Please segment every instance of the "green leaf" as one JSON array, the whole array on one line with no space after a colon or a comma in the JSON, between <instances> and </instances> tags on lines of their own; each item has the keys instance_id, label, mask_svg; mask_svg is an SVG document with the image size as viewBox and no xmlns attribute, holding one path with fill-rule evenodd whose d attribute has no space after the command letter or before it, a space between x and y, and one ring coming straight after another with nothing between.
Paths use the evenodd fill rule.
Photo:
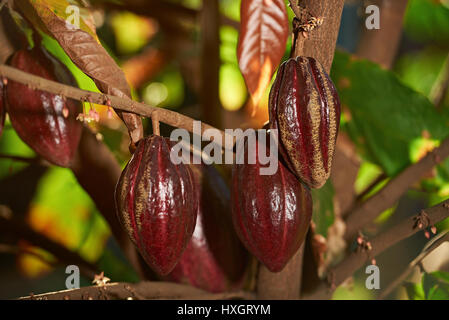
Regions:
<instances>
[{"instance_id":1,"label":"green leaf","mask_svg":"<svg viewBox=\"0 0 449 320\"><path fill-rule=\"evenodd\" d=\"M449 273L442 272L440 271L436 271L438 272L426 273L423 275L422 284L425 294L427 300L449 300Z\"/></svg>"},{"instance_id":2,"label":"green leaf","mask_svg":"<svg viewBox=\"0 0 449 320\"><path fill-rule=\"evenodd\" d=\"M410 0L408 6L405 16L404 22L405 32L411 37L417 40L425 42L435 42L443 45L448 46L449 42L449 8L438 1L430 0Z\"/></svg>"},{"instance_id":3,"label":"green leaf","mask_svg":"<svg viewBox=\"0 0 449 320\"><path fill-rule=\"evenodd\" d=\"M50 238L64 245L68 248L79 252L79 254L89 261L95 261L101 256L106 242L110 234L109 227L102 217L97 211L94 204L88 195L79 185L73 174L69 169L54 167L49 169L41 179L38 186L37 191L33 199L28 216L28 220L31 226L36 230L43 233Z\"/></svg>"},{"instance_id":4,"label":"green leaf","mask_svg":"<svg viewBox=\"0 0 449 320\"><path fill-rule=\"evenodd\" d=\"M441 75L443 75L445 67L445 63L448 58L448 51L440 48L430 47L418 52L409 53L402 56L398 61L394 69L404 83L419 92L429 97L437 81Z\"/></svg>"},{"instance_id":5,"label":"green leaf","mask_svg":"<svg viewBox=\"0 0 449 320\"><path fill-rule=\"evenodd\" d=\"M328 229L334 222L335 217L334 212L334 206L333 201L335 192L332 184L330 178L323 187L319 189L312 189L313 207L313 221L316 227L315 232L327 238L327 233Z\"/></svg>"},{"instance_id":6,"label":"green leaf","mask_svg":"<svg viewBox=\"0 0 449 320\"><path fill-rule=\"evenodd\" d=\"M394 176L406 167L421 154L426 150L416 150L416 146L422 146L421 139L435 140L439 141L447 136L447 118L436 111L434 107L426 97L403 84L394 73L383 69L371 62L364 60L357 60L342 52L336 52L332 72L332 77L338 89L347 122L344 126L360 151L368 160L381 166L387 175Z\"/></svg>"},{"instance_id":7,"label":"green leaf","mask_svg":"<svg viewBox=\"0 0 449 320\"><path fill-rule=\"evenodd\" d=\"M35 156L34 151L27 146L20 138L12 127L9 121L7 121L0 140L0 153L7 155L12 155L16 156L29 157L31 158ZM28 163L3 158L5 159L0 159L0 179L13 174L19 171L28 166Z\"/></svg>"},{"instance_id":8,"label":"green leaf","mask_svg":"<svg viewBox=\"0 0 449 320\"><path fill-rule=\"evenodd\" d=\"M405 283L404 286L406 290L408 296L410 300L425 300L425 295L423 287L421 283Z\"/></svg>"}]
</instances>

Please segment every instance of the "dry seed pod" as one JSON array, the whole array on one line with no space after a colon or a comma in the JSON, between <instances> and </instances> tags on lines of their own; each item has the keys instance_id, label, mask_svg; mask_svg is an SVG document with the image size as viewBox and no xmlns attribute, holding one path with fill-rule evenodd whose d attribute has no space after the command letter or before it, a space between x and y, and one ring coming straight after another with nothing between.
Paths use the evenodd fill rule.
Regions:
<instances>
[{"instance_id":1,"label":"dry seed pod","mask_svg":"<svg viewBox=\"0 0 449 320\"><path fill-rule=\"evenodd\" d=\"M260 260L272 272L280 272L302 244L311 221L312 211L312 200L309 189L300 182L282 163L278 161L278 171L272 175L261 175L259 170L262 166L257 156L261 143L257 140L256 145L249 148L246 140L244 149L256 156L256 164L238 164L234 165L232 177L232 211L234 226L241 240L250 252Z\"/></svg>"},{"instance_id":2,"label":"dry seed pod","mask_svg":"<svg viewBox=\"0 0 449 320\"><path fill-rule=\"evenodd\" d=\"M61 96L31 88L26 85L13 81L9 81L6 87L6 106L12 125L22 140L26 143L37 153L45 159L57 165L65 167L69 166L77 149L81 134L82 124L75 119L81 108L81 103L70 99L65 99ZM32 74L51 80L70 85L76 86L74 78L66 67L42 47L37 46L31 50L19 50L12 57L10 62L11 66ZM68 117L64 117L63 112L64 108L69 111Z\"/></svg>"},{"instance_id":3,"label":"dry seed pod","mask_svg":"<svg viewBox=\"0 0 449 320\"><path fill-rule=\"evenodd\" d=\"M161 275L165 275L172 271L185 249L192 235L195 226L198 204L192 173L189 167L183 164L175 165L170 161L170 140L154 135L140 141L134 154L123 171L116 187L115 196L118 217L122 225L148 265L156 272Z\"/></svg>"},{"instance_id":4,"label":"dry seed pod","mask_svg":"<svg viewBox=\"0 0 449 320\"><path fill-rule=\"evenodd\" d=\"M290 169L305 183L311 188L319 188L324 185L330 175L336 140L338 132L340 116L340 103L336 89L331 80L320 63L311 57L298 57L290 59L281 65L270 92L269 101L270 128L279 130L280 151Z\"/></svg>"}]
</instances>

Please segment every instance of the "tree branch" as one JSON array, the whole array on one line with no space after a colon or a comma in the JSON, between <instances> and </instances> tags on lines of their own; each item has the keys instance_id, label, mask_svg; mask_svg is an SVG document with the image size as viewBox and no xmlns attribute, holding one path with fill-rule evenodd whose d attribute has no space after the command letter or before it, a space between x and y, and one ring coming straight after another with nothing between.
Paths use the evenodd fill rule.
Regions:
<instances>
[{"instance_id":1,"label":"tree branch","mask_svg":"<svg viewBox=\"0 0 449 320\"><path fill-rule=\"evenodd\" d=\"M203 120L217 127L221 127L221 116L220 118L221 109L219 97L219 71L221 63L219 53L220 48L219 23L219 4L218 0L203 0L203 5L201 13L200 26L202 31L201 36L201 109L202 120Z\"/></svg>"},{"instance_id":2,"label":"tree branch","mask_svg":"<svg viewBox=\"0 0 449 320\"><path fill-rule=\"evenodd\" d=\"M126 111L151 118L152 114L157 112L160 121L174 127L181 128L193 133L193 124L195 120L191 118L176 112L167 109L159 108L134 101L128 98L122 98L115 96L84 90L39 77L9 66L4 65L0 65L0 75L11 80L28 85L33 88L56 94L62 95L66 97L80 101L89 101L93 103L105 105L108 100L111 102L111 106L122 111ZM218 145L223 148L225 147L225 141L227 134L221 130L223 141L213 141ZM205 123L201 123L201 136L208 129L217 129ZM230 141L234 141L233 137L229 137ZM233 145L228 148L232 149Z\"/></svg>"},{"instance_id":3,"label":"tree branch","mask_svg":"<svg viewBox=\"0 0 449 320\"><path fill-rule=\"evenodd\" d=\"M331 297L332 293L336 288L361 267L369 259L373 258L387 249L399 242L422 230L416 224L416 216L408 218L386 231L378 235L370 241L372 250L368 251L364 250L353 252L340 263L336 267L332 268L328 271L328 284L322 283L314 293L304 298L309 299L327 299ZM428 218L428 226L433 225L449 217L449 199L437 205L422 211L420 215L426 214Z\"/></svg>"},{"instance_id":4,"label":"tree branch","mask_svg":"<svg viewBox=\"0 0 449 320\"><path fill-rule=\"evenodd\" d=\"M344 0L330 0L326 1L312 0L306 0L301 2L302 4L309 12L319 16L324 17L324 24L319 28L313 31L307 39L301 36L297 36L294 56L308 56L313 57L322 63L326 71L329 73L332 64L339 28L342 10L344 4ZM257 286L258 296L267 299L295 299L299 298L300 292L302 269L303 249L300 249L287 265L284 270L278 273L273 273L269 271L263 266L260 267ZM292 9L297 13L297 1L290 1Z\"/></svg>"},{"instance_id":5,"label":"tree branch","mask_svg":"<svg viewBox=\"0 0 449 320\"><path fill-rule=\"evenodd\" d=\"M14 161L27 163L32 164L36 164L44 166L49 166L50 164L46 161L42 159L39 157L25 157L13 155L6 154L0 153L0 159L10 160Z\"/></svg>"},{"instance_id":6,"label":"tree branch","mask_svg":"<svg viewBox=\"0 0 449 320\"><path fill-rule=\"evenodd\" d=\"M372 221L381 213L385 210L393 206L394 204L412 184L418 181L431 169L449 156L449 137L443 141L439 147L430 152L422 159L417 163L410 166L389 182L384 188L364 202L356 206L346 218L346 222L347 226L345 238L350 241L360 229Z\"/></svg>"},{"instance_id":7,"label":"tree branch","mask_svg":"<svg viewBox=\"0 0 449 320\"><path fill-rule=\"evenodd\" d=\"M95 286L85 287L78 289L67 290L24 297L20 299L29 300L118 300L130 299L134 300L155 299L178 299L193 300L197 299L206 300L237 299L254 299L254 294L242 291L213 294L207 292L190 286L166 282L141 282L137 283L111 283L104 286Z\"/></svg>"}]
</instances>

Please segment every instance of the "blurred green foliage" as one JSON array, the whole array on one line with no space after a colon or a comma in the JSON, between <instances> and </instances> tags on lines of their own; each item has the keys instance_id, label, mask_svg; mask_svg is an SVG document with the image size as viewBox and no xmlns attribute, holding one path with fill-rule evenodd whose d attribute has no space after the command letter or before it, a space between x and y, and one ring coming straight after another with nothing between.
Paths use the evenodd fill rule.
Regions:
<instances>
[{"instance_id":1,"label":"blurred green foliage","mask_svg":"<svg viewBox=\"0 0 449 320\"><path fill-rule=\"evenodd\" d=\"M416 40L424 43L433 42L446 47L446 49L449 45L449 8L438 1L428 0L410 0L408 6L404 20L404 27L407 35Z\"/></svg>"},{"instance_id":2,"label":"blurred green foliage","mask_svg":"<svg viewBox=\"0 0 449 320\"><path fill-rule=\"evenodd\" d=\"M334 188L330 179L329 179L323 187L319 189L312 189L313 207L313 221L315 224L315 233L322 235L323 237L327 237L327 233L328 229L334 222L335 217L334 212L334 198L335 192Z\"/></svg>"},{"instance_id":3,"label":"blurred green foliage","mask_svg":"<svg viewBox=\"0 0 449 320\"><path fill-rule=\"evenodd\" d=\"M342 103L345 115L348 121L342 128L348 132L363 156L368 160L381 166L387 175L394 176L410 164L413 159L413 155L422 151L415 148L422 145L414 143L420 139L441 140L448 135L447 127L448 119L440 114L426 97L403 84L394 73L383 69L369 61L353 59L350 55L337 51L334 60L332 71L332 77L338 89Z\"/></svg>"},{"instance_id":4,"label":"blurred green foliage","mask_svg":"<svg viewBox=\"0 0 449 320\"><path fill-rule=\"evenodd\" d=\"M440 271L429 273L425 273L423 274L421 283L406 283L405 287L410 300L449 300L449 273Z\"/></svg>"}]
</instances>

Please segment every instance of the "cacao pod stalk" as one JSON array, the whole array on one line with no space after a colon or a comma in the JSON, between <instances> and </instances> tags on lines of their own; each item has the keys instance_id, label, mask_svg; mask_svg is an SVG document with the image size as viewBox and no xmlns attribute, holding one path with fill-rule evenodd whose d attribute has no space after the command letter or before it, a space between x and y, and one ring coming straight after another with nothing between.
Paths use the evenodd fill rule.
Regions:
<instances>
[{"instance_id":1,"label":"cacao pod stalk","mask_svg":"<svg viewBox=\"0 0 449 320\"><path fill-rule=\"evenodd\" d=\"M230 212L230 191L220 174L213 166L201 165L190 165L194 176L199 198L198 214L194 233L186 249L177 265L168 277L169 280L186 283L213 293L240 289L243 283L246 268L249 261L248 253L242 245L235 232L232 223Z\"/></svg>"},{"instance_id":2,"label":"cacao pod stalk","mask_svg":"<svg viewBox=\"0 0 449 320\"><path fill-rule=\"evenodd\" d=\"M31 147L34 151L45 159L54 164L65 167L70 165L76 151L81 136L82 124L76 120L76 116L81 110L81 103L70 99L66 99L62 96L34 89L17 82L9 81L6 87L6 106L12 125L22 140ZM68 69L59 61L42 47L36 46L31 50L18 50L11 58L10 65L21 70L44 78L73 86L76 85L75 80Z\"/></svg>"},{"instance_id":3,"label":"cacao pod stalk","mask_svg":"<svg viewBox=\"0 0 449 320\"><path fill-rule=\"evenodd\" d=\"M232 176L232 213L234 225L238 235L249 251L256 257L272 272L278 272L282 270L304 241L312 217L312 200L309 189L305 186L279 161L277 171L272 175L260 175L261 164L258 158L258 150L263 142L257 141L255 146L249 146L246 140L245 149L256 158L256 164L234 164Z\"/></svg>"},{"instance_id":4,"label":"cacao pod stalk","mask_svg":"<svg viewBox=\"0 0 449 320\"><path fill-rule=\"evenodd\" d=\"M269 103L270 128L279 130L279 149L289 168L305 183L311 188L321 188L330 176L340 118L340 101L335 87L321 64L313 58L307 57L297 57L296 60L292 58L283 63L280 67L270 92Z\"/></svg>"},{"instance_id":5,"label":"cacao pod stalk","mask_svg":"<svg viewBox=\"0 0 449 320\"><path fill-rule=\"evenodd\" d=\"M178 165L173 164L170 158L170 140L154 135L140 141L131 159L123 171L116 187L115 197L118 219L144 259L151 268L160 275L165 275L172 271L185 249L192 235L195 225L198 205L195 187L193 181L193 175L190 168L182 163Z\"/></svg>"}]
</instances>

